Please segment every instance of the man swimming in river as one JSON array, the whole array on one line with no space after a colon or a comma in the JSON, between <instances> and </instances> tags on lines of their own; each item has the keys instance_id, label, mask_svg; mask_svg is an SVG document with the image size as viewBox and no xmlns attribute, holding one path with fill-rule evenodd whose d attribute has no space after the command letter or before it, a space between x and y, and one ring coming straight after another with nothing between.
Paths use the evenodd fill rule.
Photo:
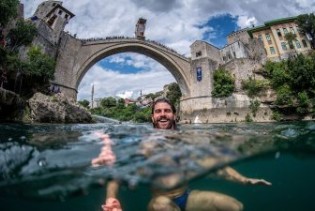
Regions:
<instances>
[{"instance_id":1,"label":"man swimming in river","mask_svg":"<svg viewBox=\"0 0 315 211\"><path fill-rule=\"evenodd\" d=\"M208 191L189 190L186 185L169 190L153 190L153 197L148 206L148 211L224 211L234 211L243 209L242 203L230 196L216 192ZM162 98L155 101L152 106L151 118L154 128L159 129L176 130L176 111L174 106L166 99ZM248 178L240 174L235 170L230 167L226 167L223 169L218 171L218 174L229 180L239 182L243 184L262 185L270 185L272 184L262 179L258 179ZM119 186L118 181L109 181L107 188L106 204L102 206L104 211L121 211L122 209L117 197ZM166 183L176 183L178 180L178 174L174 174L159 178L157 178ZM102 162L102 157L98 158L98 160L94 160L94 164L105 164L111 156L111 153L103 153L106 162ZM144 145L144 155L148 156L150 154Z\"/></svg>"}]
</instances>

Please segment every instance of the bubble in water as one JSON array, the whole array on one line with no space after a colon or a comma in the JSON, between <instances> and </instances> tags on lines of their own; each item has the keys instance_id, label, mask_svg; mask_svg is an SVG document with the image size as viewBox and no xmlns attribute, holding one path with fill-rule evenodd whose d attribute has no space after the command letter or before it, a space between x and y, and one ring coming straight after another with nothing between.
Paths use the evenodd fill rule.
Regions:
<instances>
[{"instance_id":1,"label":"bubble in water","mask_svg":"<svg viewBox=\"0 0 315 211\"><path fill-rule=\"evenodd\" d=\"M275 153L275 159L279 159L281 154L279 151Z\"/></svg>"},{"instance_id":2,"label":"bubble in water","mask_svg":"<svg viewBox=\"0 0 315 211\"><path fill-rule=\"evenodd\" d=\"M43 167L47 166L47 162L45 158L40 158L37 163L39 163L37 164L41 167Z\"/></svg>"},{"instance_id":3,"label":"bubble in water","mask_svg":"<svg viewBox=\"0 0 315 211\"><path fill-rule=\"evenodd\" d=\"M12 141L14 139L10 137L9 136L8 141Z\"/></svg>"},{"instance_id":4,"label":"bubble in water","mask_svg":"<svg viewBox=\"0 0 315 211\"><path fill-rule=\"evenodd\" d=\"M25 136L21 136L20 138L21 140L25 140L27 138Z\"/></svg>"}]
</instances>

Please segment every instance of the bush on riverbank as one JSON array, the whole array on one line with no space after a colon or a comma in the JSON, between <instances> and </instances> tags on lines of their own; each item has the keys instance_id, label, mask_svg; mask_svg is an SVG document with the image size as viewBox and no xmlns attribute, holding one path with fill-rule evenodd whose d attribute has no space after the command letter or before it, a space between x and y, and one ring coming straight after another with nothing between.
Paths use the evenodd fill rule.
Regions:
<instances>
[{"instance_id":1,"label":"bush on riverbank","mask_svg":"<svg viewBox=\"0 0 315 211\"><path fill-rule=\"evenodd\" d=\"M231 95L234 91L235 88L234 79L229 72L224 69L220 68L221 69L215 70L213 78L214 84L214 88L212 92L212 96L215 97L227 97Z\"/></svg>"},{"instance_id":2,"label":"bush on riverbank","mask_svg":"<svg viewBox=\"0 0 315 211\"><path fill-rule=\"evenodd\" d=\"M298 54L293 58L279 62L274 62L268 61L264 67L264 75L269 79L271 87L275 90L277 94L277 98L274 103L279 106L286 107L290 106L296 108L296 113L303 116L310 113L314 113L315 99L315 54L314 52L306 57L302 54Z\"/></svg>"},{"instance_id":3,"label":"bush on riverbank","mask_svg":"<svg viewBox=\"0 0 315 211\"><path fill-rule=\"evenodd\" d=\"M134 104L132 104L125 106L121 106L121 104L117 103L115 105L111 104L110 106L103 106L95 108L90 110L92 114L103 116L110 118L116 119L122 121L131 121L141 123L145 122L149 122L151 117L151 108L149 107L140 108Z\"/></svg>"}]
</instances>

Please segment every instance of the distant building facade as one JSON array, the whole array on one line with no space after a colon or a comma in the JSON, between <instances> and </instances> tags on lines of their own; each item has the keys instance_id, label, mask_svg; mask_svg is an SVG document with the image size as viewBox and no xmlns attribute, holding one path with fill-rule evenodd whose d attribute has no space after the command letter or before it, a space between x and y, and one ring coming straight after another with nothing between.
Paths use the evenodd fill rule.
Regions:
<instances>
[{"instance_id":1,"label":"distant building facade","mask_svg":"<svg viewBox=\"0 0 315 211\"><path fill-rule=\"evenodd\" d=\"M269 21L264 23L264 25L248 29L248 32L251 38L255 38L262 41L268 58L270 60L276 61L288 58L292 53L306 53L311 50L311 46L310 42L308 38L305 34L301 33L298 26L296 22L297 17L291 17ZM296 34L296 38L293 42L293 46L289 46L289 42L284 38L287 33L291 33Z\"/></svg>"}]
</instances>

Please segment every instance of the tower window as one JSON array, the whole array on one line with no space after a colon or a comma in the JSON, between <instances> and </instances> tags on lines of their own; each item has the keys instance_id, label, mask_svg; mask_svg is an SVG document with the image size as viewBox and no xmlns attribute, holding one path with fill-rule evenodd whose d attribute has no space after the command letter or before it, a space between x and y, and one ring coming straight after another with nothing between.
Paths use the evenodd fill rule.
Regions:
<instances>
[{"instance_id":1,"label":"tower window","mask_svg":"<svg viewBox=\"0 0 315 211\"><path fill-rule=\"evenodd\" d=\"M62 15L62 10L59 10L58 14L61 15Z\"/></svg>"},{"instance_id":2,"label":"tower window","mask_svg":"<svg viewBox=\"0 0 315 211\"><path fill-rule=\"evenodd\" d=\"M67 14L65 14L65 18L68 19L69 15Z\"/></svg>"},{"instance_id":3,"label":"tower window","mask_svg":"<svg viewBox=\"0 0 315 211\"><path fill-rule=\"evenodd\" d=\"M47 24L48 24L51 28L54 23L57 17L55 14L53 17L48 20Z\"/></svg>"},{"instance_id":4,"label":"tower window","mask_svg":"<svg viewBox=\"0 0 315 211\"><path fill-rule=\"evenodd\" d=\"M196 57L198 57L202 55L202 53L203 52L199 51L197 52L196 53Z\"/></svg>"}]
</instances>

